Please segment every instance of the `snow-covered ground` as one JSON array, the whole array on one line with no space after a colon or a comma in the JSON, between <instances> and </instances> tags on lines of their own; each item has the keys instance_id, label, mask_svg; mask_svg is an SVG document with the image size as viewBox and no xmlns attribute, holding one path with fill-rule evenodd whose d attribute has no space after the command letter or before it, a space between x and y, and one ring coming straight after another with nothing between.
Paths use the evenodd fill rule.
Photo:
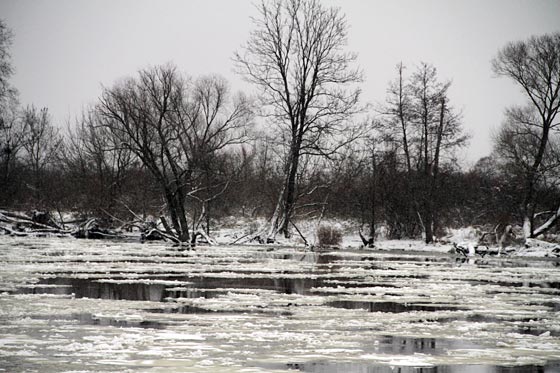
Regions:
<instances>
[{"instance_id":1,"label":"snow-covered ground","mask_svg":"<svg viewBox=\"0 0 560 373\"><path fill-rule=\"evenodd\" d=\"M375 241L375 249L385 251L407 251L426 252L455 253L454 244L472 252L468 256L477 256L474 252L481 235L480 231L472 227L467 227L456 229L446 229L447 234L438 241L431 244L425 244L421 239L411 239L391 240L381 237ZM356 222L340 220L326 220L319 221L309 220L297 222L300 231L305 238L309 246L318 246L316 231L320 225L331 226L342 233L342 241L339 246L344 249L360 249L364 246L358 234ZM245 243L263 226L267 226L263 219L255 221L231 217L212 234L220 244L229 244L235 242L241 242ZM518 244L514 245L506 245L500 255L512 257L530 257L553 258L560 257L560 244L537 239L527 239L525 245ZM276 236L277 244L283 246L304 246L304 242L300 235L294 229L291 238L286 239L280 235ZM498 254L498 244L488 246L481 246L479 250L494 255ZM380 233L383 237L383 229Z\"/></svg>"},{"instance_id":2,"label":"snow-covered ground","mask_svg":"<svg viewBox=\"0 0 560 373\"><path fill-rule=\"evenodd\" d=\"M430 372L555 372L560 370L560 275L558 259L510 256L464 258L447 253L447 245L426 246L413 242L385 242L376 250L309 250L302 247L276 246L202 246L193 251L182 251L165 244L45 238L16 238L1 236L0 241L0 372L88 372L113 371L182 372L254 372L269 371L354 372L418 372L420 367L433 368Z\"/></svg>"}]
</instances>

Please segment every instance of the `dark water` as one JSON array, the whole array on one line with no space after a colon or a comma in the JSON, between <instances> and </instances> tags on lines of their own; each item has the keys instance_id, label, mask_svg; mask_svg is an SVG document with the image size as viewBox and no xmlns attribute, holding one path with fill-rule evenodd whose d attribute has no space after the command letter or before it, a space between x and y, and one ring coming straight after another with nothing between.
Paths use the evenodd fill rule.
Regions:
<instances>
[{"instance_id":1,"label":"dark water","mask_svg":"<svg viewBox=\"0 0 560 373\"><path fill-rule=\"evenodd\" d=\"M33 287L19 289L16 293L25 294L50 294L69 295L73 294L78 298L93 298L117 300L163 301L169 297L195 298L216 292L216 289L258 289L271 290L285 294L308 294L310 289L317 286L324 286L324 281L311 278L270 278L265 274L261 277L241 277L229 278L205 276L201 277L179 276L169 276L153 278L145 277L146 283L140 281L132 282L123 278L111 277L111 280L123 280L123 283L105 282L101 279L93 278L88 279L67 277L45 278ZM167 288L173 289L178 285L167 285L148 283L152 280L179 281L191 282L192 284L178 286L187 290L168 291Z\"/></svg>"},{"instance_id":2,"label":"dark water","mask_svg":"<svg viewBox=\"0 0 560 373\"><path fill-rule=\"evenodd\" d=\"M303 278L227 278L166 276L157 278L161 280L192 282L192 285L180 286L181 290L172 290L177 286L138 282L126 282L122 283L108 282L98 279L80 279L64 277L44 279L37 286L30 288L21 288L18 293L44 294L73 295L78 298L94 298L116 300L168 302L178 298L215 298L226 291L218 289L263 289L285 294L310 294L310 289L317 286L321 287L327 285L323 280ZM330 307L350 309L362 309L372 312L400 313L404 312L423 311L459 310L461 308L438 305L391 302L371 302L342 300L326 302L325 305ZM185 306L170 308L168 312L179 313L199 313L210 312L200 307ZM350 279L340 278L336 280L338 285ZM351 287L360 287L353 283Z\"/></svg>"},{"instance_id":3,"label":"dark water","mask_svg":"<svg viewBox=\"0 0 560 373\"><path fill-rule=\"evenodd\" d=\"M485 347L481 344L479 344L465 340L457 340L441 338L416 338L396 336L384 336L379 342L376 352L404 355L412 355L418 353L437 355L444 355L451 349L461 348L462 349L480 349Z\"/></svg>"},{"instance_id":4,"label":"dark water","mask_svg":"<svg viewBox=\"0 0 560 373\"><path fill-rule=\"evenodd\" d=\"M353 301L348 301L335 301L326 303L326 305L333 307L349 309L362 309L371 312L401 313L405 312L420 311L460 310L460 308L437 305L425 305L409 303L387 302L375 302Z\"/></svg>"},{"instance_id":5,"label":"dark water","mask_svg":"<svg viewBox=\"0 0 560 373\"><path fill-rule=\"evenodd\" d=\"M66 317L48 316L42 316L32 317L35 319L42 319L47 321L51 325L66 324L64 323L76 321L81 324L100 326L109 326L123 328L135 328L158 329L163 329L170 326L166 323L151 321L117 320L117 319L96 316L90 313L74 313Z\"/></svg>"},{"instance_id":6,"label":"dark water","mask_svg":"<svg viewBox=\"0 0 560 373\"><path fill-rule=\"evenodd\" d=\"M322 361L309 363L292 363L281 366L275 366L271 365L269 369L290 369L295 371L306 372L339 373L343 372L370 373L556 373L560 372L560 363L550 363L544 366L529 365L512 367L504 366L476 365L447 365L431 367L406 367L384 366L373 366L365 364L349 363L341 363L323 362Z\"/></svg>"}]
</instances>

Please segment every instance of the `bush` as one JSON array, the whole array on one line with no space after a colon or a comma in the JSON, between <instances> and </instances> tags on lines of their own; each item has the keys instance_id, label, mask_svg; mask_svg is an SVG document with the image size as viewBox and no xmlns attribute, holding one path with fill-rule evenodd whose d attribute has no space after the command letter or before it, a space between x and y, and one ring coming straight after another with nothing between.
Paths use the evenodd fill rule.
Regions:
<instances>
[{"instance_id":1,"label":"bush","mask_svg":"<svg viewBox=\"0 0 560 373\"><path fill-rule=\"evenodd\" d=\"M326 226L320 226L317 231L318 245L321 247L333 246L337 246L341 244L342 240L342 232L338 228L328 225Z\"/></svg>"}]
</instances>

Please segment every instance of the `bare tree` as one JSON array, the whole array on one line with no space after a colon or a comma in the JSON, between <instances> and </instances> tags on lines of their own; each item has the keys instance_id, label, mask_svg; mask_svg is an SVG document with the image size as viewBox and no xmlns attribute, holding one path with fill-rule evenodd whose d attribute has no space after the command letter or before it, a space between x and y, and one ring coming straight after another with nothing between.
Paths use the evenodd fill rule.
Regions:
<instances>
[{"instance_id":1,"label":"bare tree","mask_svg":"<svg viewBox=\"0 0 560 373\"><path fill-rule=\"evenodd\" d=\"M22 118L25 128L26 134L26 138L23 145L26 155L26 159L28 166L36 177L40 177L40 173L47 167L55 161L57 153L62 143L62 139L57 128L52 125L50 116L47 108L37 109L32 105L25 108L22 112Z\"/></svg>"},{"instance_id":2,"label":"bare tree","mask_svg":"<svg viewBox=\"0 0 560 373\"><path fill-rule=\"evenodd\" d=\"M398 139L397 143L402 147L406 170L410 174L412 171L412 156L410 148L410 144L412 140L411 128L412 124L412 97L411 87L405 75L405 67L402 62L396 65L397 77L388 86L386 102L381 109L381 113L385 115L387 119L386 124L386 136Z\"/></svg>"},{"instance_id":3,"label":"bare tree","mask_svg":"<svg viewBox=\"0 0 560 373\"><path fill-rule=\"evenodd\" d=\"M516 206L522 206L526 197L526 178L534 164L535 156L538 152L541 142L541 136L538 113L532 105L523 107L513 107L506 110L505 119L494 139L494 150L499 162L494 165L499 165L498 171L502 171L502 177L510 184L518 187L511 191L511 197ZM548 197L549 191L557 189L560 181L557 176L560 169L560 134L556 131L551 131L548 137L547 144L541 163L535 175L535 179L533 184L535 199L531 207L532 225L537 233L533 237L551 228L555 221L557 201L551 202Z\"/></svg>"},{"instance_id":4,"label":"bare tree","mask_svg":"<svg viewBox=\"0 0 560 373\"><path fill-rule=\"evenodd\" d=\"M13 33L7 26L4 21L0 19L0 150L1 184L2 188L5 192L2 197L2 202L7 202L11 197L10 189L14 186L13 179L18 154L21 148L24 133L21 122L18 117L18 108L17 91L10 85L9 80L13 73L9 49L13 40Z\"/></svg>"},{"instance_id":5,"label":"bare tree","mask_svg":"<svg viewBox=\"0 0 560 373\"><path fill-rule=\"evenodd\" d=\"M446 157L451 159L455 149L465 144L468 138L463 134L460 117L449 104L448 92L451 82L439 82L436 67L426 63L421 63L409 79L404 78L404 68L402 64L397 65L397 78L389 86L387 102L381 110L386 119L385 129L387 138L396 144L391 151L397 151L401 160L400 164L406 175L406 194L410 200L410 212L417 215L427 243L432 242L437 224L437 212L438 188L441 165Z\"/></svg>"},{"instance_id":6,"label":"bare tree","mask_svg":"<svg viewBox=\"0 0 560 373\"><path fill-rule=\"evenodd\" d=\"M77 201L74 206L80 208L82 212L91 213L98 216L107 215L111 218L130 215L125 197L132 193L124 193L125 183L131 169L140 167L137 157L127 148L123 147L107 128L101 125L99 114L95 109L83 111L81 117L77 118L73 126L69 126L63 152L62 163L64 170L74 187L72 195ZM140 180L136 179L134 184L144 187ZM140 205L144 207L145 198ZM125 211L119 215L118 211Z\"/></svg>"},{"instance_id":7,"label":"bare tree","mask_svg":"<svg viewBox=\"0 0 560 373\"><path fill-rule=\"evenodd\" d=\"M386 163L384 161L384 172L393 174L393 179L404 171L407 175L400 183L403 192L400 197L410 201L404 206L390 206L392 201L398 201L400 205L400 199L384 198L386 207L386 220L390 228L391 234L397 237L408 236L413 236L418 224L416 199L414 195L415 177L415 142L417 141L414 124L413 97L412 87L409 79L405 74L406 67L401 61L396 67L397 75L395 79L388 84L386 101L379 110L384 119L381 123L380 128L382 133L378 138L385 140ZM386 178L382 184L390 189L384 194L392 194L395 190L395 185L391 185L391 178ZM393 158L395 163L391 162Z\"/></svg>"},{"instance_id":8,"label":"bare tree","mask_svg":"<svg viewBox=\"0 0 560 373\"><path fill-rule=\"evenodd\" d=\"M182 77L173 66L160 66L140 71L137 79L130 78L110 89L105 89L100 100L98 107L103 125L119 140L121 145L134 153L151 173L160 187L170 216L174 232L168 226L165 219L161 219L169 233L173 233L182 243L189 240L189 226L187 220L187 199L203 186L196 183L200 167L208 156L223 150L228 146L244 140L244 129L251 117L251 109L247 100L242 96L231 97L226 82L222 79L215 77L201 78L193 83Z\"/></svg>"},{"instance_id":9,"label":"bare tree","mask_svg":"<svg viewBox=\"0 0 560 373\"><path fill-rule=\"evenodd\" d=\"M344 16L338 8L326 7L317 0L274 0L261 2L258 6L259 17L253 20L255 28L251 33L247 44L234 57L238 72L261 90L260 100L265 110L264 115L276 124L286 145L284 173L285 179L271 223L270 236L274 236L278 231L288 235L290 218L293 212L297 194L298 175L302 156L329 156L353 139L352 127L348 126L348 119L360 110L358 103L360 91L355 85L363 80L361 72L352 66L357 56L344 50L347 40L347 24Z\"/></svg>"},{"instance_id":10,"label":"bare tree","mask_svg":"<svg viewBox=\"0 0 560 373\"><path fill-rule=\"evenodd\" d=\"M0 105L2 105L2 110L0 118L0 186L4 191L0 199L2 203L7 203L13 199L13 194L17 188L17 184L16 180L20 175L18 169L22 147L24 143L25 133L23 122L20 117L19 112L18 103L15 97L12 97L3 101Z\"/></svg>"},{"instance_id":11,"label":"bare tree","mask_svg":"<svg viewBox=\"0 0 560 373\"><path fill-rule=\"evenodd\" d=\"M4 21L0 19L0 115L5 109L4 105L9 102L4 101L16 95L16 90L10 85L9 80L14 71L11 61L9 50L13 41L13 33L7 26Z\"/></svg>"},{"instance_id":12,"label":"bare tree","mask_svg":"<svg viewBox=\"0 0 560 373\"><path fill-rule=\"evenodd\" d=\"M516 117L517 129L523 128L523 131L531 133L532 141L530 159L524 173L524 181L523 200L520 207L523 215L523 226L525 238L535 237L547 231L560 217L560 207L541 226L535 226L535 205L538 198L536 194L536 188L541 170L545 161L551 133L557 129L560 123L555 120L560 108L560 32L538 36L534 36L525 41L511 42L501 49L493 60L492 65L494 72L500 76L506 76L514 80L522 89L534 111L528 118L526 110L514 109L507 115Z\"/></svg>"}]
</instances>

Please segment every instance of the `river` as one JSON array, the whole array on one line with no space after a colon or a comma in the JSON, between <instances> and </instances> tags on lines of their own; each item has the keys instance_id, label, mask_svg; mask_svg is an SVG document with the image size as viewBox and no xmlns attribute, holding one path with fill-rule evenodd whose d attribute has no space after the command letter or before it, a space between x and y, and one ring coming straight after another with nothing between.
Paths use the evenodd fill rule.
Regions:
<instances>
[{"instance_id":1,"label":"river","mask_svg":"<svg viewBox=\"0 0 560 373\"><path fill-rule=\"evenodd\" d=\"M312 251L301 248L260 246L202 246L190 252L159 243L93 241L58 238L17 238L2 236L0 240L0 371L15 372L265 372L276 371L329 372L428 372L432 373L499 372L560 372L560 261L551 259L492 257L467 259L444 253L414 252L414 248L386 251L360 250L330 250Z\"/></svg>"}]
</instances>

